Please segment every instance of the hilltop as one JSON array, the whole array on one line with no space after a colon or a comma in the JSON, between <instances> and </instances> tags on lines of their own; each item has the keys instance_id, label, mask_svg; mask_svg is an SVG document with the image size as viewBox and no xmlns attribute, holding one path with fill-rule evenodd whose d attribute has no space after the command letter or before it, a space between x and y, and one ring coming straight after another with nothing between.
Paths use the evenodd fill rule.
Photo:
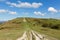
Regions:
<instances>
[{"instance_id":1,"label":"hilltop","mask_svg":"<svg viewBox=\"0 0 60 40\"><path fill-rule=\"evenodd\" d=\"M50 19L52 18L48 19L38 18L24 18L26 19L26 23L32 26L42 27L54 29L58 29L56 30L60 29L60 20L56 19ZM14 27L20 28L19 27L24 25L24 21L23 23L24 19L22 16L22 18L18 18L11 20L8 21L2 24L4 26L0 26L0 30L2 28L8 27L6 28L11 27L13 26Z\"/></svg>"}]
</instances>

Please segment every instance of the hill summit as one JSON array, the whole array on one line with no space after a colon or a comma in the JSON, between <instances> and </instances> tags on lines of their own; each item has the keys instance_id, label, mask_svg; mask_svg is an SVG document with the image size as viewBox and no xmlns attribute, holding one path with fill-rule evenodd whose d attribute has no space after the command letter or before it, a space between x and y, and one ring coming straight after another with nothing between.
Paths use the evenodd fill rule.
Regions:
<instances>
[{"instance_id":1,"label":"hill summit","mask_svg":"<svg viewBox=\"0 0 60 40\"><path fill-rule=\"evenodd\" d=\"M3 23L4 24L0 25L0 29L10 28L8 29L13 28L18 28L22 27L26 24L30 25L28 26L33 26L42 27L54 29L60 29L60 20L54 19L48 19L36 18L15 18L17 19L9 20L10 21Z\"/></svg>"}]
</instances>

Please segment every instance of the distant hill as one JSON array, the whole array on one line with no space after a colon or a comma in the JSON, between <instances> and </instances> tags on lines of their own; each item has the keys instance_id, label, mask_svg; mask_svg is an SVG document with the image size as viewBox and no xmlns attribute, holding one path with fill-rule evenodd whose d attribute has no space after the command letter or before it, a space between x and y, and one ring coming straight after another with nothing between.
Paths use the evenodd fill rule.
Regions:
<instances>
[{"instance_id":1,"label":"distant hill","mask_svg":"<svg viewBox=\"0 0 60 40\"><path fill-rule=\"evenodd\" d=\"M0 24L7 22L5 21L0 21Z\"/></svg>"},{"instance_id":2,"label":"distant hill","mask_svg":"<svg viewBox=\"0 0 60 40\"><path fill-rule=\"evenodd\" d=\"M38 18L26 18L24 19L28 22L26 23L33 25L31 26L36 26L40 27L38 26L42 27L54 29L60 29L60 20L54 19L50 19L52 18L48 19ZM23 26L24 23L23 22L24 18L17 18L12 20L11 20L7 22L4 24L3 25L5 26L1 26L0 29L3 27L13 27L11 26L16 27L18 28L19 26ZM0 23L4 23L6 21L0 21ZM8 24L8 25L7 26L7 24Z\"/></svg>"},{"instance_id":3,"label":"distant hill","mask_svg":"<svg viewBox=\"0 0 60 40\"><path fill-rule=\"evenodd\" d=\"M7 21L5 21L0 21L0 23L3 23Z\"/></svg>"}]
</instances>

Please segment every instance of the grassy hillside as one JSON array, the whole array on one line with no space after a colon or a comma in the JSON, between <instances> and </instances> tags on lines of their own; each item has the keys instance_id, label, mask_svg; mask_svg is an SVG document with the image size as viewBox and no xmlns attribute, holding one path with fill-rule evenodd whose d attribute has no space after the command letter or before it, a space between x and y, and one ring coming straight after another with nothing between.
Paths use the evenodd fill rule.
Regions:
<instances>
[{"instance_id":1,"label":"grassy hillside","mask_svg":"<svg viewBox=\"0 0 60 40\"><path fill-rule=\"evenodd\" d=\"M22 36L23 32L27 30L34 30L42 34L45 34L54 38L56 38L60 40L60 20L54 19L46 19L32 18L25 18L26 20L26 22L23 21L23 18L15 18L17 19L9 20L9 21L4 23L0 25L0 40L7 40L5 39L10 40L15 40L19 37Z\"/></svg>"}]
</instances>

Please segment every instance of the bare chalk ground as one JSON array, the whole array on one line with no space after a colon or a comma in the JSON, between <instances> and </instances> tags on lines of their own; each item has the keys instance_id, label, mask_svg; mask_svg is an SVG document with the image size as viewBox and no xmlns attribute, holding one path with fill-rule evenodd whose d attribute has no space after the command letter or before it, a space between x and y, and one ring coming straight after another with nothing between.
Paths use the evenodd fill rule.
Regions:
<instances>
[{"instance_id":1,"label":"bare chalk ground","mask_svg":"<svg viewBox=\"0 0 60 40\"><path fill-rule=\"evenodd\" d=\"M22 35L23 36L17 39L17 40L51 40L51 39L45 37L45 35L42 35L36 32L36 31L31 31L27 34L27 31L24 32L24 34ZM29 34L29 38L28 38L28 34ZM52 39L53 40L53 39Z\"/></svg>"}]
</instances>

